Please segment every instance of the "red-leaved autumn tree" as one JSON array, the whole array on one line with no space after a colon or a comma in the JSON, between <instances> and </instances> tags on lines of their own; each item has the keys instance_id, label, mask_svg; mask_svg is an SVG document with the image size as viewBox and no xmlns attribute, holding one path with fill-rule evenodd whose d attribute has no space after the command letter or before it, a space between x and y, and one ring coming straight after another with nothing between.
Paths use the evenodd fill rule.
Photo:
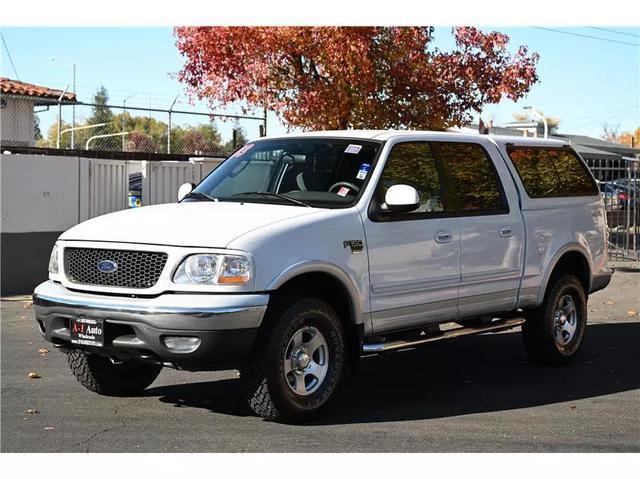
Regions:
<instances>
[{"instance_id":1,"label":"red-leaved autumn tree","mask_svg":"<svg viewBox=\"0 0 640 479\"><path fill-rule=\"evenodd\" d=\"M498 32L484 33L473 27L454 27L456 49L446 53L432 46L433 27L180 27L175 29L178 50L186 57L185 67L179 72L179 78L197 98L210 100L212 106L223 106L240 100L251 107L267 106L291 126L305 129L386 128L442 129L467 123L471 118L471 112L480 112L483 105L500 101L504 97L514 100L523 97L537 80L536 65L539 56L521 45L513 55L507 49L509 38Z\"/></svg>"}]
</instances>

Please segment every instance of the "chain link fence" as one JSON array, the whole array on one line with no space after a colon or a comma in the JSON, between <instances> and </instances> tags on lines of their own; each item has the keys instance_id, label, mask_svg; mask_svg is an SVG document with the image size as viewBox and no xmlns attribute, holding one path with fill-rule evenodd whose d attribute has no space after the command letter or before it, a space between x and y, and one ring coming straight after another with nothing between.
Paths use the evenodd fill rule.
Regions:
<instances>
[{"instance_id":1,"label":"chain link fence","mask_svg":"<svg viewBox=\"0 0 640 479\"><path fill-rule=\"evenodd\" d=\"M225 157L249 141L264 135L266 131L266 117L219 114L204 112L160 109L135 106L84 103L37 106L27 101L20 101L0 111L0 135L3 145L97 151L157 153L180 155Z\"/></svg>"}]
</instances>

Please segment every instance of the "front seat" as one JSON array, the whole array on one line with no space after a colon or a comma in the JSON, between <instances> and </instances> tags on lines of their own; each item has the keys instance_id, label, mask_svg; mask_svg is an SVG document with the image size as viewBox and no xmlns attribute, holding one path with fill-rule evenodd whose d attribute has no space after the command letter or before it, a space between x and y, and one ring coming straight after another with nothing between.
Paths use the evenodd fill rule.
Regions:
<instances>
[{"instance_id":1,"label":"front seat","mask_svg":"<svg viewBox=\"0 0 640 479\"><path fill-rule=\"evenodd\" d=\"M304 164L303 170L296 178L297 185L300 191L328 191L330 186L331 174L331 149L325 145L320 145L306 160Z\"/></svg>"}]
</instances>

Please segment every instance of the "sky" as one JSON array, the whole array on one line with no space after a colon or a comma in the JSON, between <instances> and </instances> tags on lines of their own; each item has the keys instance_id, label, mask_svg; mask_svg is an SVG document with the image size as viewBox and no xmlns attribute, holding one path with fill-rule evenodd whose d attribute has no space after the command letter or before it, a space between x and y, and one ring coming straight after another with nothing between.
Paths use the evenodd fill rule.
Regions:
<instances>
[{"instance_id":1,"label":"sky","mask_svg":"<svg viewBox=\"0 0 640 479\"><path fill-rule=\"evenodd\" d=\"M627 131L640 127L640 28L602 27L543 27L488 27L482 30L497 30L511 36L510 49L513 53L521 43L540 54L538 72L540 80L525 98L516 103L506 100L496 105L487 105L481 116L485 121L492 120L498 125L513 121L513 115L529 105L560 120L560 132L600 137L605 123ZM40 28L2 28L2 33L15 67L15 71L8 58L6 48L2 45L0 75L24 81L63 89L72 83L72 67L76 64L76 89L79 101L91 102L94 91L102 84L108 89L111 104L122 104L126 98L129 106L168 108L177 95L178 99L174 109L210 111L205 103L190 104L184 87L174 76L185 62L176 49L172 27L110 28ZM450 28L437 27L434 45L444 51L455 47ZM287 131L274 115L270 113L268 134L278 134ZM243 121L241 125L250 139L258 136L258 122ZM55 111L40 113L43 130L55 120ZM224 138L230 137L232 122L217 122ZM240 113L239 104L216 113ZM174 123L184 123L189 119L176 115ZM76 117L89 116L80 110Z\"/></svg>"}]
</instances>

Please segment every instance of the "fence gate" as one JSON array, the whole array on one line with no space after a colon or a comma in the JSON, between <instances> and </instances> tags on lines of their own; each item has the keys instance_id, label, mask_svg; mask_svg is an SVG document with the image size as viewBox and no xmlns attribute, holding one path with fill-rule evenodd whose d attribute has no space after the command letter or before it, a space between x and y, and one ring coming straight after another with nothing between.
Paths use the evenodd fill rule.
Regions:
<instances>
[{"instance_id":1,"label":"fence gate","mask_svg":"<svg viewBox=\"0 0 640 479\"><path fill-rule=\"evenodd\" d=\"M108 213L126 209L128 205L129 185L129 162L120 160L106 160L91 158L80 158L80 165L80 217L81 221Z\"/></svg>"},{"instance_id":2,"label":"fence gate","mask_svg":"<svg viewBox=\"0 0 640 479\"><path fill-rule=\"evenodd\" d=\"M165 203L173 203L177 202L177 192L180 185L184 183L192 183L197 184L223 160L209 157L208 159L184 161L179 162L173 161L143 162L142 197L142 205L149 205Z\"/></svg>"},{"instance_id":3,"label":"fence gate","mask_svg":"<svg viewBox=\"0 0 640 479\"><path fill-rule=\"evenodd\" d=\"M598 183L605 206L609 231L609 253L610 259L640 261L640 162L638 158L623 157L622 159L591 159L590 167Z\"/></svg>"}]
</instances>

